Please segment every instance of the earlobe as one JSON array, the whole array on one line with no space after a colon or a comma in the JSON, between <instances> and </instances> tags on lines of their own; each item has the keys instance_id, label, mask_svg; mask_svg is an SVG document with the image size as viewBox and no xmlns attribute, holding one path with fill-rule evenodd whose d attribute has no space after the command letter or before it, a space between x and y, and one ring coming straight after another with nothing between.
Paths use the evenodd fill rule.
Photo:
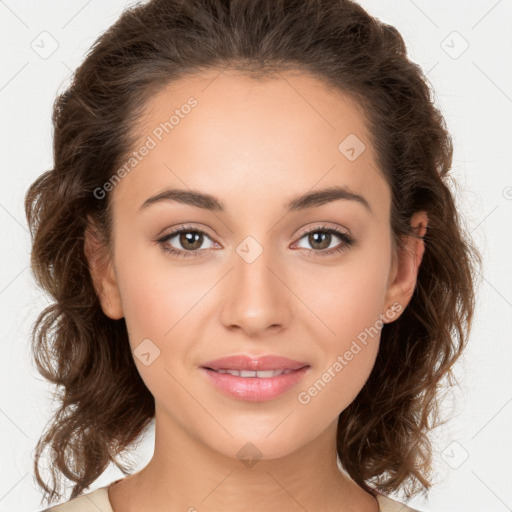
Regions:
<instances>
[{"instance_id":1,"label":"earlobe","mask_svg":"<svg viewBox=\"0 0 512 512\"><path fill-rule=\"evenodd\" d=\"M116 319L123 318L124 314L122 308L120 295L114 268L105 243L101 241L97 231L90 223L85 230L84 243L84 251L88 264L92 281L103 311L109 318Z\"/></svg>"},{"instance_id":2,"label":"earlobe","mask_svg":"<svg viewBox=\"0 0 512 512\"><path fill-rule=\"evenodd\" d=\"M404 247L398 249L394 257L393 268L391 274L391 282L389 283L386 298L386 304L389 309L391 304L398 303L401 305L400 311L404 310L409 302L413 294L416 287L419 268L424 255L425 247L423 238L426 232L428 221L428 217L426 212L422 211L414 214L411 220L411 224L417 236L408 236Z\"/></svg>"}]
</instances>

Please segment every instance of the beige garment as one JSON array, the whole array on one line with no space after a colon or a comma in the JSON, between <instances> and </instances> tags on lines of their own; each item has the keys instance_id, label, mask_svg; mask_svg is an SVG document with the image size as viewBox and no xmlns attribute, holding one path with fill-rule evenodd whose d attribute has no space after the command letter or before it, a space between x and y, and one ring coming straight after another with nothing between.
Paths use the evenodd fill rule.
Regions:
<instances>
[{"instance_id":1,"label":"beige garment","mask_svg":"<svg viewBox=\"0 0 512 512\"><path fill-rule=\"evenodd\" d=\"M65 503L43 510L42 512L113 512L108 495L108 490L109 486L105 486L92 492L85 494ZM419 512L397 501L378 493L377 498L379 506L381 512Z\"/></svg>"}]
</instances>

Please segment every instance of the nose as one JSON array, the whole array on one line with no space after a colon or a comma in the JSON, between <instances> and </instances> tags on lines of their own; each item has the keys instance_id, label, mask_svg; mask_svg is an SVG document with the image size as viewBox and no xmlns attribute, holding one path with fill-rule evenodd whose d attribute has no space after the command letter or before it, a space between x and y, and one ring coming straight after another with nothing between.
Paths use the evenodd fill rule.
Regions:
<instances>
[{"instance_id":1,"label":"nose","mask_svg":"<svg viewBox=\"0 0 512 512\"><path fill-rule=\"evenodd\" d=\"M241 329L248 337L256 337L263 334L271 328L275 330L286 327L291 316L290 305L294 295L287 286L287 273L270 252L264 250L254 259L248 255L258 249L249 243L248 250L244 252L243 247L233 255L233 268L224 282L223 296L225 300L222 305L221 316L221 321L224 326L231 330Z\"/></svg>"}]
</instances>

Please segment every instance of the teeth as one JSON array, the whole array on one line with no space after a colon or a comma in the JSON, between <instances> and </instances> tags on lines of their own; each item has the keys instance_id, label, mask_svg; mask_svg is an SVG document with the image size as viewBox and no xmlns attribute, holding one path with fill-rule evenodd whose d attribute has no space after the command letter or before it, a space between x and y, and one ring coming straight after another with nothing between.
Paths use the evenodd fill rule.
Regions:
<instances>
[{"instance_id":1,"label":"teeth","mask_svg":"<svg viewBox=\"0 0 512 512\"><path fill-rule=\"evenodd\" d=\"M221 373L227 373L231 375L242 377L251 378L257 377L258 378L271 378L283 374L287 374L294 370L270 370L260 371L242 370L238 370L225 369L221 370L215 370L216 372Z\"/></svg>"}]
</instances>

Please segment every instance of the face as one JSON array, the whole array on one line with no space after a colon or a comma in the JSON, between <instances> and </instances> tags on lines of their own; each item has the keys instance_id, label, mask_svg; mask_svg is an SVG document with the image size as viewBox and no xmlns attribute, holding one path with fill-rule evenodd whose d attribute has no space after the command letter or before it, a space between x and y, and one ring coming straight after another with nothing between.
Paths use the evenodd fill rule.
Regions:
<instances>
[{"instance_id":1,"label":"face","mask_svg":"<svg viewBox=\"0 0 512 512\"><path fill-rule=\"evenodd\" d=\"M360 110L349 98L304 74L283 73L278 77L259 82L235 73L211 73L189 76L173 83L153 97L138 128L137 163L111 191L114 211L113 260L105 273L97 276L106 315L125 319L137 369L156 401L157 421L176 425L210 448L233 457L245 442L252 442L269 459L286 455L318 438L352 402L370 375L378 352L382 322L396 320L412 294L422 248L413 244L407 256L394 253L390 228L390 189L379 171ZM242 385L252 377L214 376L202 367L213 360L231 355L282 356L307 365L300 375L252 379L253 383ZM190 195L164 194L171 189L208 195L206 199ZM233 377L231 391L219 388L214 382ZM301 199L329 188L331 193Z\"/></svg>"}]
</instances>

